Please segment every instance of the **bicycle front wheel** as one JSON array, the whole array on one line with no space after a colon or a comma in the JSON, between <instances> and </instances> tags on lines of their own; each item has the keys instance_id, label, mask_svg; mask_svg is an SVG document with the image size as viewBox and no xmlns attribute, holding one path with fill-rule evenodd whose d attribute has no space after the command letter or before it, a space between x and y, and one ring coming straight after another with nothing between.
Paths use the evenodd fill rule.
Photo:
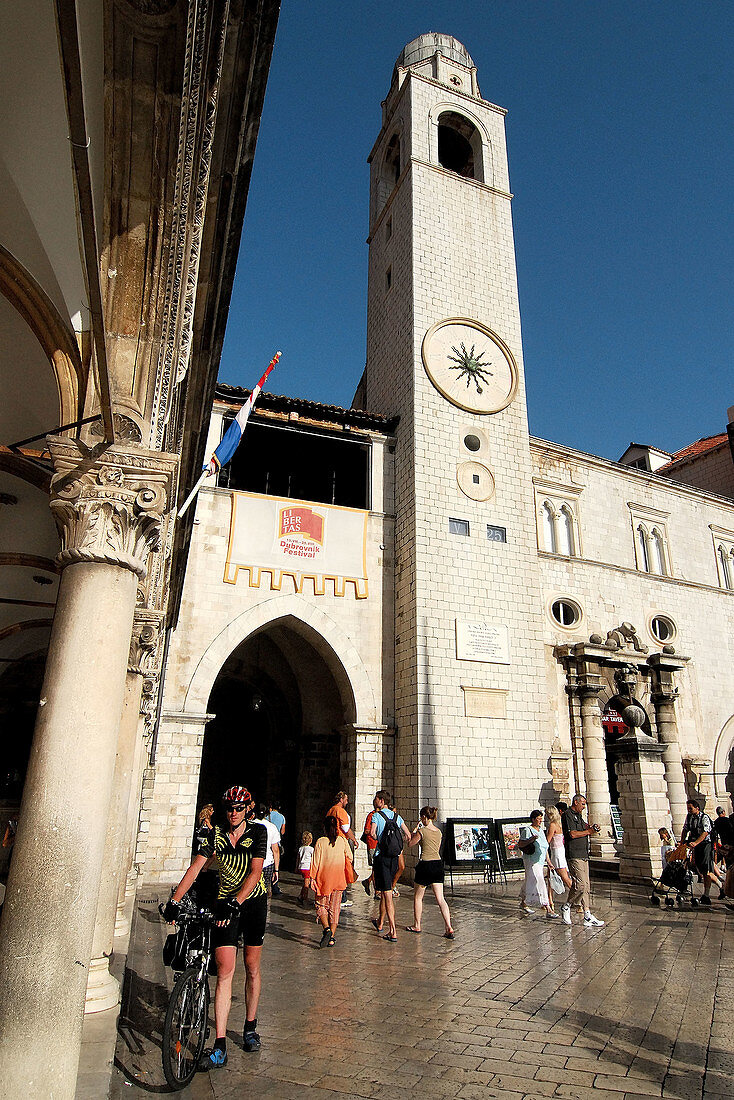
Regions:
<instances>
[{"instance_id":1,"label":"bicycle front wheel","mask_svg":"<svg viewBox=\"0 0 734 1100\"><path fill-rule=\"evenodd\" d=\"M174 1089L182 1089L194 1077L204 1046L207 1033L210 995L207 976L200 981L198 968L190 967L179 978L171 995L164 1023L162 1050L163 1069L167 1083Z\"/></svg>"}]
</instances>

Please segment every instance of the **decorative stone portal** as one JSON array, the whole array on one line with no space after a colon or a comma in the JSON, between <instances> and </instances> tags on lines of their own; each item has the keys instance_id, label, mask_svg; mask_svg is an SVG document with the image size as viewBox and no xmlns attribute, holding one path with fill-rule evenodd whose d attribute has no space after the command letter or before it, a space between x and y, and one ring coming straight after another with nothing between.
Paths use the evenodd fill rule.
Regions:
<instances>
[{"instance_id":1,"label":"decorative stone portal","mask_svg":"<svg viewBox=\"0 0 734 1100\"><path fill-rule=\"evenodd\" d=\"M555 656L566 668L574 775L581 791L587 795L589 820L602 826L599 837L591 840L591 855L609 860L619 855L621 877L636 880L651 872L639 870L650 865L658 845L657 828L671 824L678 837L685 817L685 789L675 710L678 690L674 683L675 673L686 666L688 658L676 656L673 647L666 644L660 653L649 654L632 624L624 623L606 635L593 634L587 643L556 647ZM622 838L617 830L621 820Z\"/></svg>"},{"instance_id":2,"label":"decorative stone portal","mask_svg":"<svg viewBox=\"0 0 734 1100\"><path fill-rule=\"evenodd\" d=\"M225 662L213 686L207 709L212 716L204 736L196 806L212 801L217 807L222 791L235 782L247 785L257 802L271 798L278 801L287 820L286 862L298 845L304 829L320 836L323 817L338 790L345 788L354 800L356 762L346 751L344 726L354 717L353 697L345 698L325 657L293 624L281 619L245 639Z\"/></svg>"}]
</instances>

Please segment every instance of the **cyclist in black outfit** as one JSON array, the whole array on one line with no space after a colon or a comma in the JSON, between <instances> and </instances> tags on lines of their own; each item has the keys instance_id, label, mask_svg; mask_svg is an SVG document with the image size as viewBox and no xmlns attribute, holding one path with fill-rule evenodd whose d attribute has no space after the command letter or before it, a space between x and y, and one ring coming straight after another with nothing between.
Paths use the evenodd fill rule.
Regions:
<instances>
[{"instance_id":1,"label":"cyclist in black outfit","mask_svg":"<svg viewBox=\"0 0 734 1100\"><path fill-rule=\"evenodd\" d=\"M174 920L178 913L177 905L202 871L214 864L219 874L219 890L214 914L219 918L213 933L217 978L214 1001L215 1007L216 1040L213 1049L205 1052L202 1068L222 1067L227 1063L226 1033L232 995L232 982L235 968L238 937L243 936L246 977L245 990L246 1013L243 1039L244 1049L250 1052L260 1050L261 1042L257 1030L257 1010L261 986L260 961L267 916L267 895L262 873L267 847L267 832L264 826L248 821L248 814L254 805L250 792L242 785L229 788L222 797L228 824L216 827L200 843L199 852L173 893L164 913L166 920Z\"/></svg>"}]
</instances>

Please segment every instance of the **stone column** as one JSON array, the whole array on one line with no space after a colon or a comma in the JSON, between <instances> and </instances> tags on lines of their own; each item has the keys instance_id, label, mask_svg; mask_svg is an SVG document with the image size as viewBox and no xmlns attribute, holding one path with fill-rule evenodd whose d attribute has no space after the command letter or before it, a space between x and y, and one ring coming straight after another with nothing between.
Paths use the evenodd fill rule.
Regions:
<instances>
[{"instance_id":1,"label":"stone column","mask_svg":"<svg viewBox=\"0 0 734 1100\"><path fill-rule=\"evenodd\" d=\"M552 777L554 797L554 801L564 801L569 805L573 792L571 788L571 775L572 753L563 750L560 740L557 736L552 745L550 755L550 769Z\"/></svg>"},{"instance_id":2,"label":"stone column","mask_svg":"<svg viewBox=\"0 0 734 1100\"><path fill-rule=\"evenodd\" d=\"M576 791L582 791L585 787L585 777L583 753L583 739L581 729L581 713L580 700L577 689L577 674L575 666L571 663L564 660L566 668L567 681L565 689L568 700L569 723L571 752L568 787L571 795ZM570 647L556 647L556 656L567 657L570 652ZM570 802L570 798L562 800Z\"/></svg>"},{"instance_id":3,"label":"stone column","mask_svg":"<svg viewBox=\"0 0 734 1100\"><path fill-rule=\"evenodd\" d=\"M342 736L342 777L353 798L350 808L353 830L358 839L361 835L366 816L373 808L372 803L376 791L381 788L393 789L394 753L394 730L384 726L367 726L349 725L339 729ZM355 866L361 872L367 873L368 864L365 845L361 844L355 855Z\"/></svg>"},{"instance_id":4,"label":"stone column","mask_svg":"<svg viewBox=\"0 0 734 1100\"><path fill-rule=\"evenodd\" d=\"M62 573L0 933L0 1076L5 1096L74 1096L89 966L138 580L144 576L149 552L156 548L177 458L136 448L100 447L91 450L73 440L51 437L48 441L56 472L51 483L51 507L61 535L62 549L58 559Z\"/></svg>"},{"instance_id":5,"label":"stone column","mask_svg":"<svg viewBox=\"0 0 734 1100\"><path fill-rule=\"evenodd\" d=\"M127 935L130 929L127 900L135 895L137 888L138 871L134 861L139 826L143 773L147 757L147 728L144 722L144 715L141 713L137 728L133 760L132 777L125 827L125 838L122 863L122 877L119 889L114 933L115 937ZM143 695L145 691L146 678L143 682Z\"/></svg>"},{"instance_id":6,"label":"stone column","mask_svg":"<svg viewBox=\"0 0 734 1100\"><path fill-rule=\"evenodd\" d=\"M599 671L586 671L578 677L576 688L581 701L581 720L585 781L585 794L588 805L587 810L589 824L598 823L601 829L599 835L590 837L590 850L592 857L613 858L615 854L611 826L610 802L604 738L598 696L603 687Z\"/></svg>"},{"instance_id":7,"label":"stone column","mask_svg":"<svg viewBox=\"0 0 734 1100\"><path fill-rule=\"evenodd\" d=\"M667 814L668 800L663 759L664 745L636 729L608 746L615 761L619 794L619 808L624 833L620 859L620 879L627 882L649 882L652 876L657 877L659 869L659 850L660 842L657 831Z\"/></svg>"},{"instance_id":8,"label":"stone column","mask_svg":"<svg viewBox=\"0 0 734 1100\"><path fill-rule=\"evenodd\" d=\"M141 692L147 659L155 652L160 617L157 613L139 610L136 614L131 644L124 703L118 739L99 893L85 1006L87 1013L102 1011L115 1005L119 998L119 983L110 972L109 963L112 952L120 887L128 869L124 864L127 824L140 717Z\"/></svg>"},{"instance_id":9,"label":"stone column","mask_svg":"<svg viewBox=\"0 0 734 1100\"><path fill-rule=\"evenodd\" d=\"M675 705L679 693L674 681L674 672L684 667L685 659L673 660L664 654L653 654L647 659L652 671L652 699L655 709L658 738L663 747L662 755L673 831L676 838L680 839L686 815L686 796L685 778L679 743Z\"/></svg>"}]
</instances>

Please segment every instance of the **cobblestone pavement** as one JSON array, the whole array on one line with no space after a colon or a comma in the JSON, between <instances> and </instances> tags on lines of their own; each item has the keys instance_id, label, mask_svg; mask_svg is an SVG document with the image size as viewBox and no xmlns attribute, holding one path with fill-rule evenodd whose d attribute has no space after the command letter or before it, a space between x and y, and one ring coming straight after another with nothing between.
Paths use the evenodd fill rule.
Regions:
<instances>
[{"instance_id":1,"label":"cobblestone pavement","mask_svg":"<svg viewBox=\"0 0 734 1100\"><path fill-rule=\"evenodd\" d=\"M450 901L457 939L442 939L443 926L433 899L427 897L421 936L400 930L412 921L411 889L403 886L397 905L399 942L391 945L377 936L369 921L374 908L358 885L352 889L354 907L344 912L335 948L319 950L314 914L295 905L296 883L286 878L284 896L273 902L263 957L263 993L259 1014L262 1052L248 1055L240 1048L244 1012L240 958L228 1039L229 1061L227 1068L199 1074L181 1095L196 1100L221 1100L248 1095L281 1100L309 1097L459 1098L636 1100L651 1096L694 1100L734 1095L734 969L731 950L734 916L716 902L711 909L654 910L647 891L612 883L594 883L594 911L608 923L602 930L585 930L574 913L574 927L518 914L516 879L507 886L461 886ZM154 907L163 894L148 892L139 899L131 944L111 1094L114 1100L167 1092L160 1061L161 1025L172 977L159 960L165 930Z\"/></svg>"}]
</instances>

